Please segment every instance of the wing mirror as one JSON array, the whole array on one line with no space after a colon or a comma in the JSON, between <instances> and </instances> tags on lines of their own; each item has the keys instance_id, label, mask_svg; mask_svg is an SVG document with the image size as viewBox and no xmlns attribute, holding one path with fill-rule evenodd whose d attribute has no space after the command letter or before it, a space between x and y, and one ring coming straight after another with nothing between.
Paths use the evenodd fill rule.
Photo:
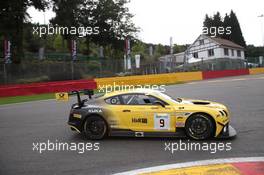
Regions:
<instances>
[{"instance_id":1,"label":"wing mirror","mask_svg":"<svg viewBox=\"0 0 264 175\"><path fill-rule=\"evenodd\" d=\"M165 107L165 104L163 102L159 101L155 101L154 100L153 105L157 105L160 106Z\"/></svg>"}]
</instances>

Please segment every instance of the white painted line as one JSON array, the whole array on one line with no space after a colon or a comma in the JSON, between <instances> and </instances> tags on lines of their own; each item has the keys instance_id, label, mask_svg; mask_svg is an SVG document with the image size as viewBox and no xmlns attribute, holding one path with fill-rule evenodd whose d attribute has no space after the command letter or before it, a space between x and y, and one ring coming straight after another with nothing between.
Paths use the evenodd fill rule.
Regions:
<instances>
[{"instance_id":1,"label":"white painted line","mask_svg":"<svg viewBox=\"0 0 264 175\"><path fill-rule=\"evenodd\" d=\"M264 79L264 77L260 77L258 78L254 78L257 79Z\"/></svg>"},{"instance_id":2,"label":"white painted line","mask_svg":"<svg viewBox=\"0 0 264 175\"><path fill-rule=\"evenodd\" d=\"M250 78L240 78L226 79L215 80L201 81L198 83L214 83L229 82L240 81L253 80L257 80L264 79L264 77L253 78L249 77ZM190 84L196 84L194 83L187 83Z\"/></svg>"},{"instance_id":3,"label":"white painted line","mask_svg":"<svg viewBox=\"0 0 264 175\"><path fill-rule=\"evenodd\" d=\"M218 159L213 159L207 160L197 161L182 163L171 164L165 165L157 166L146 168L138 169L115 174L113 175L135 175L143 173L149 173L166 170L178 168L182 168L195 166L199 166L217 164L233 163L248 162L260 162L258 161L264 162L264 157L242 157L240 158L236 158Z\"/></svg>"}]
</instances>

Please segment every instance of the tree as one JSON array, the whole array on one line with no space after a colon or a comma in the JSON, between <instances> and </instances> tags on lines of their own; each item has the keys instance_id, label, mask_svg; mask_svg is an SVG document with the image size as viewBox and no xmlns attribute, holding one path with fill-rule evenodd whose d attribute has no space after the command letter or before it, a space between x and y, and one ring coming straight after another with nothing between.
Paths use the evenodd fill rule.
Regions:
<instances>
[{"instance_id":1,"label":"tree","mask_svg":"<svg viewBox=\"0 0 264 175\"><path fill-rule=\"evenodd\" d=\"M71 27L76 27L77 29L80 25L78 19L80 15L79 9L82 2L81 0L53 0L53 10L56 14L56 16L50 20L51 24L53 24L54 27L60 27L58 26L64 27L68 27L66 28L71 29ZM61 34L63 38L61 41L62 41L62 45L63 49L65 46L64 39L65 41L66 39L68 48L70 48L70 40L77 37L77 33L76 35L73 35L69 33L65 33Z\"/></svg>"},{"instance_id":2,"label":"tree","mask_svg":"<svg viewBox=\"0 0 264 175\"><path fill-rule=\"evenodd\" d=\"M92 13L90 8L88 8L88 12L92 15L91 18L93 23L92 24L93 27L99 27L99 35L95 35L87 36L88 39L99 45L105 46L109 45L115 49L119 50L123 50L124 42L125 39L128 38L131 40L135 40L135 34L138 30L133 23L131 19L133 15L129 13L129 9L125 5L129 2L126 0L98 0L96 6L92 9ZM88 18L86 16L82 16L83 21Z\"/></svg>"},{"instance_id":3,"label":"tree","mask_svg":"<svg viewBox=\"0 0 264 175\"><path fill-rule=\"evenodd\" d=\"M229 17L230 19L229 23L226 25L229 25L231 28L232 33L231 34L229 40L233 41L233 42L238 44L244 47L246 47L246 43L241 30L240 25L235 13L231 10Z\"/></svg>"},{"instance_id":4,"label":"tree","mask_svg":"<svg viewBox=\"0 0 264 175\"><path fill-rule=\"evenodd\" d=\"M217 28L222 27L226 30L228 28L226 27L231 28L231 32L230 34L226 34L226 32L225 33L221 35L218 32L216 36L219 37L232 41L237 44L242 45L240 46L246 47L246 43L243 36L238 20L235 13L231 10L230 14L228 15L226 14L224 18L225 19L222 19L220 14L218 11L213 17L209 17L206 13L205 19L203 23L203 26L208 28L212 27L216 27ZM210 37L210 34L209 35Z\"/></svg>"},{"instance_id":5,"label":"tree","mask_svg":"<svg viewBox=\"0 0 264 175\"><path fill-rule=\"evenodd\" d=\"M187 49L187 45L177 45L176 43L173 47L174 53L178 53L183 52Z\"/></svg>"},{"instance_id":6,"label":"tree","mask_svg":"<svg viewBox=\"0 0 264 175\"><path fill-rule=\"evenodd\" d=\"M23 32L24 22L30 17L27 13L26 10L27 12L28 7L33 7L40 10L45 10L45 9L48 5L48 1L46 0L10 0L6 1L2 1L0 4L0 17L1 21L0 26L0 35L2 35L7 39L11 40L12 46L12 59L14 63L20 63L21 59L23 56Z\"/></svg>"},{"instance_id":7,"label":"tree","mask_svg":"<svg viewBox=\"0 0 264 175\"><path fill-rule=\"evenodd\" d=\"M219 27L223 27L223 22L221 16L219 12L217 12L213 17L213 27L216 27L214 28L219 29ZM218 33L217 31L216 33L216 37L223 37L223 35Z\"/></svg>"},{"instance_id":8,"label":"tree","mask_svg":"<svg viewBox=\"0 0 264 175\"><path fill-rule=\"evenodd\" d=\"M154 51L154 56L155 58L159 58L161 56L166 54L165 46L164 46L160 44L159 44L155 46Z\"/></svg>"}]
</instances>

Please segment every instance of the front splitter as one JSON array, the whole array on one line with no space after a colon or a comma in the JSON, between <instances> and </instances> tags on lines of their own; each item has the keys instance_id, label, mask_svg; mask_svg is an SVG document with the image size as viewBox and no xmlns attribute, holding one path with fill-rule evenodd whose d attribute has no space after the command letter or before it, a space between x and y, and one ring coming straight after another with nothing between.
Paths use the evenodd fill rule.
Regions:
<instances>
[{"instance_id":1,"label":"front splitter","mask_svg":"<svg viewBox=\"0 0 264 175\"><path fill-rule=\"evenodd\" d=\"M223 130L220 134L220 135L216 137L218 138L227 138L225 139L229 138L233 138L236 137L237 133L235 129L230 125L226 126L228 127L225 131Z\"/></svg>"}]
</instances>

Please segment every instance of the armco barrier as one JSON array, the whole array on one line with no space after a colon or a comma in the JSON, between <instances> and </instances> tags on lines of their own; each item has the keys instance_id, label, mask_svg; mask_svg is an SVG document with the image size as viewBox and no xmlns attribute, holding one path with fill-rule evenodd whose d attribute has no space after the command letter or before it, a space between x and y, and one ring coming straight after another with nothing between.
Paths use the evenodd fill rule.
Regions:
<instances>
[{"instance_id":1,"label":"armco barrier","mask_svg":"<svg viewBox=\"0 0 264 175\"><path fill-rule=\"evenodd\" d=\"M105 86L114 85L142 85L171 84L181 82L185 82L198 80L202 80L202 72L182 72L180 73L174 73L160 74L146 75L130 76L120 77L100 78L95 79L98 88L104 88Z\"/></svg>"},{"instance_id":2,"label":"armco barrier","mask_svg":"<svg viewBox=\"0 0 264 175\"><path fill-rule=\"evenodd\" d=\"M253 68L249 69L249 73L254 75L255 74L259 74L264 73L264 68L263 67L261 68Z\"/></svg>"},{"instance_id":3,"label":"armco barrier","mask_svg":"<svg viewBox=\"0 0 264 175\"><path fill-rule=\"evenodd\" d=\"M76 80L72 81L58 81L54 82L36 83L29 84L13 85L1 85L0 88L0 97L17 96L26 95L41 94L45 93L64 92L68 92L73 90L88 89L94 89L98 86L96 86L96 82L93 80Z\"/></svg>"},{"instance_id":4,"label":"armco barrier","mask_svg":"<svg viewBox=\"0 0 264 175\"><path fill-rule=\"evenodd\" d=\"M227 70L211 71L204 71L202 72L203 78L203 79L207 79L218 78L232 76L247 75L249 74L249 70L247 69L241 69L237 70Z\"/></svg>"}]
</instances>

